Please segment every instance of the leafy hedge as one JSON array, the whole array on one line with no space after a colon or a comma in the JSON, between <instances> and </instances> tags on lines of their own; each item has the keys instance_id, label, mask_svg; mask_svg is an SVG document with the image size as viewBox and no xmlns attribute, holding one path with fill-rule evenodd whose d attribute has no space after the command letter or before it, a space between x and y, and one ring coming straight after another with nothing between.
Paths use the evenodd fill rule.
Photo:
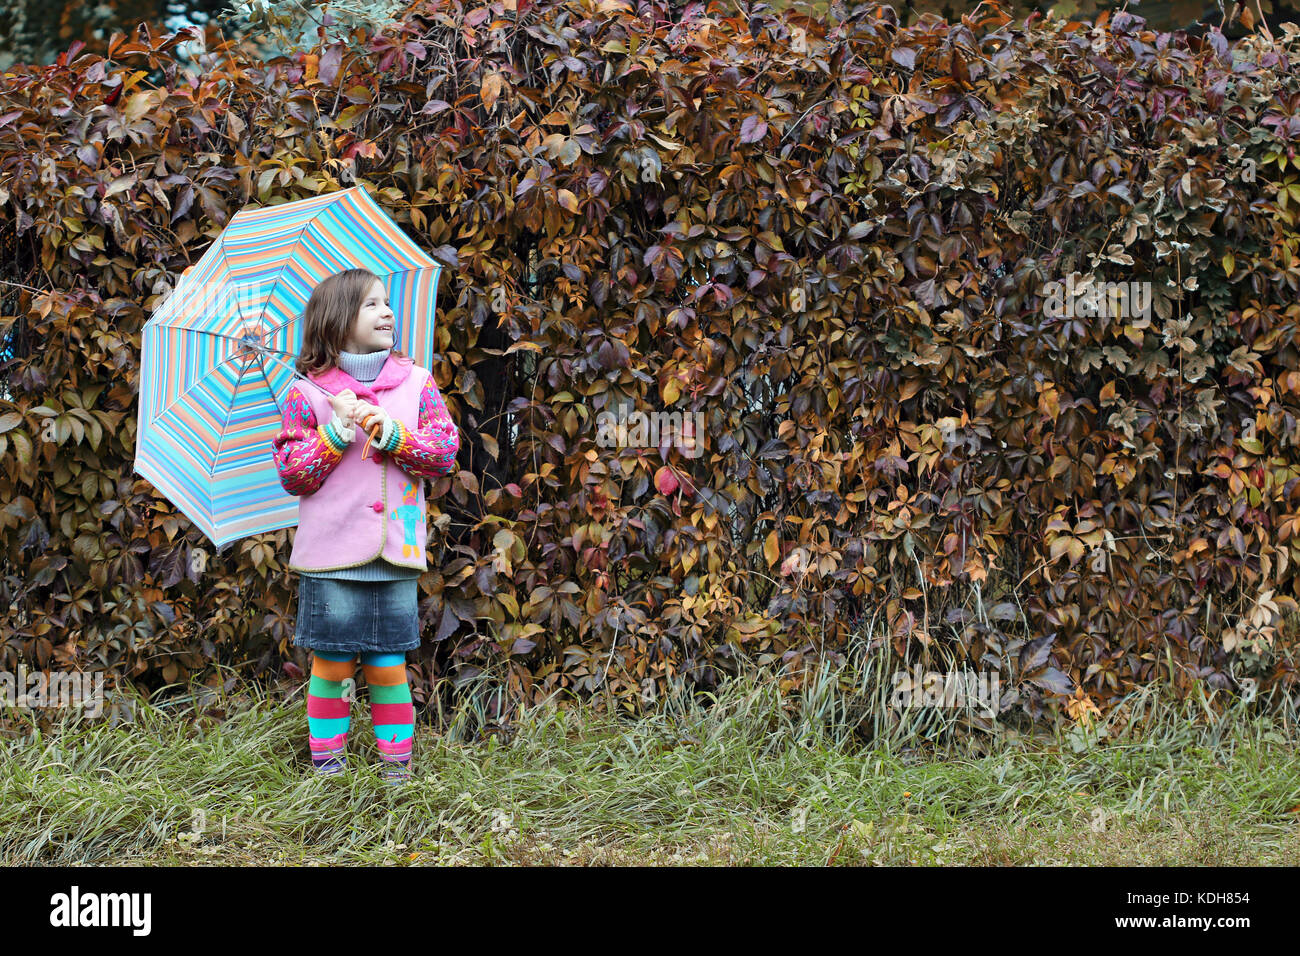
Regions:
<instances>
[{"instance_id":1,"label":"leafy hedge","mask_svg":"<svg viewBox=\"0 0 1300 956\"><path fill-rule=\"evenodd\" d=\"M464 434L460 472L433 483L431 572L423 576L417 696L480 676L509 700L591 693L634 711L680 674L706 688L751 658L797 681L801 661L842 651L868 624L910 661L1001 671L1007 712L1035 716L1067 694L1072 715L1151 680L1229 688L1243 673L1293 690L1295 562L1300 558L1297 325L1300 92L1294 39L1153 33L1128 13L1091 23L1014 22L989 2L953 25L931 18L902 29L891 7L864 6L833 27L756 4L734 14L718 2L678 23L658 4L603 0L482 4L416 4L398 31L342 40L261 64L210 30L198 78L169 62L179 37L114 37L106 59L71 49L53 67L7 76L0 100L0 234L7 250L0 322L16 352L3 373L11 396L0 411L3 663L100 669L150 685L208 672L214 660L267 674L285 662L296 612L289 531L254 536L219 554L145 481L132 476L140 331L150 309L244 203L284 202L360 182L445 264L434 373ZM598 442L598 415L616 410L702 412L705 450L609 448ZM1136 285L1132 299L1053 310L1053 294L1087 291L1087 279Z\"/></svg>"}]
</instances>

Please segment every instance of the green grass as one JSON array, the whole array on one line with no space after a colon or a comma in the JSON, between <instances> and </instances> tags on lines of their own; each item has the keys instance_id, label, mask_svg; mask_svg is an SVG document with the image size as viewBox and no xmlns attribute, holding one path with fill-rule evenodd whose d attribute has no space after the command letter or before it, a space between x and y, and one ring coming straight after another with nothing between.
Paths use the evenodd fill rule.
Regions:
<instances>
[{"instance_id":1,"label":"green grass","mask_svg":"<svg viewBox=\"0 0 1300 956\"><path fill-rule=\"evenodd\" d=\"M611 864L1219 864L1292 864L1300 855L1300 741L1293 703L1171 702L1152 687L1138 694L1094 729L1030 736L1014 732L949 734L955 714L898 719L867 691L882 681L847 667L819 671L794 703L780 701L772 681L738 678L707 702L680 694L651 716L629 721L583 708L528 710L504 735L475 738L473 708L461 708L439 732L419 727L414 781L402 791L388 790L373 774L376 755L364 703L354 705L348 773L319 780L310 773L301 687L287 697L245 688L220 700L222 720L208 718L214 700L201 694L157 704L138 701L132 722L68 718L51 733L27 729L0 741L0 863Z\"/></svg>"}]
</instances>

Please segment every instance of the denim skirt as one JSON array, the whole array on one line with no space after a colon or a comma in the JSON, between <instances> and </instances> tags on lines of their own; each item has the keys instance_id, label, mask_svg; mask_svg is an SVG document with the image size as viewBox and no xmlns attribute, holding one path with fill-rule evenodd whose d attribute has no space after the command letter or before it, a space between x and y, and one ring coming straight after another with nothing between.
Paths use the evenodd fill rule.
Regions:
<instances>
[{"instance_id":1,"label":"denim skirt","mask_svg":"<svg viewBox=\"0 0 1300 956\"><path fill-rule=\"evenodd\" d=\"M400 652L418 647L420 643L418 608L418 578L378 581L366 581L326 578L300 574L297 624L293 642L297 646L328 652Z\"/></svg>"}]
</instances>

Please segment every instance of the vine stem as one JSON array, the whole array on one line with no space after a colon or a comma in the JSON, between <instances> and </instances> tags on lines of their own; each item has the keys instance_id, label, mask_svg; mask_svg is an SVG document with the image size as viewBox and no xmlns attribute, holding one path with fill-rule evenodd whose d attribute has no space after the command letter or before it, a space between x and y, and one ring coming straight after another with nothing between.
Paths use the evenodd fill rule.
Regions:
<instances>
[{"instance_id":1,"label":"vine stem","mask_svg":"<svg viewBox=\"0 0 1300 956\"><path fill-rule=\"evenodd\" d=\"M1180 546L1177 532L1180 525L1178 505L1178 492L1183 412L1183 395L1184 387L1183 374L1184 350L1181 343L1182 336L1180 332L1178 348L1179 354L1178 415L1176 430L1176 448L1173 497L1173 518L1174 524L1171 530L1171 541L1176 550ZM1182 299L1181 256L1176 258L1176 274L1179 282L1178 319L1182 318Z\"/></svg>"}]
</instances>

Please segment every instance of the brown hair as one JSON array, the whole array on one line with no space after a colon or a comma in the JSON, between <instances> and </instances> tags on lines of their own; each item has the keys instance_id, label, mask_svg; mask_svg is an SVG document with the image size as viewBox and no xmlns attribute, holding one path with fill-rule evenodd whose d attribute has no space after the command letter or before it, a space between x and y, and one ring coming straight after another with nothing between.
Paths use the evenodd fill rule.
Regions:
<instances>
[{"instance_id":1,"label":"brown hair","mask_svg":"<svg viewBox=\"0 0 1300 956\"><path fill-rule=\"evenodd\" d=\"M303 348L296 362L296 370L303 376L329 370L337 365L338 353L344 350L367 291L378 278L369 269L355 268L342 271L327 277L315 286L304 309ZM403 357L402 351L394 346L390 353L396 357Z\"/></svg>"}]
</instances>

